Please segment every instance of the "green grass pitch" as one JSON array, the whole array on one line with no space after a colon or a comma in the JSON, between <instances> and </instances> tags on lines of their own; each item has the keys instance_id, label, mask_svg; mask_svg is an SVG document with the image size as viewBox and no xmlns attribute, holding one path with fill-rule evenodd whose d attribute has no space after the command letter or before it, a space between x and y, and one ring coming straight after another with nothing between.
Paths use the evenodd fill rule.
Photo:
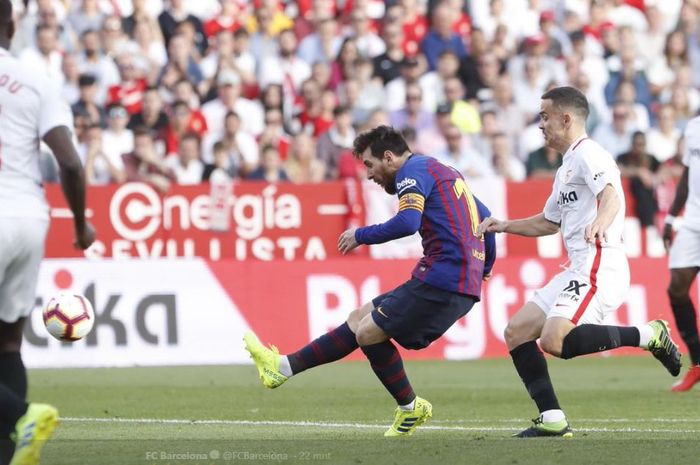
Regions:
<instances>
[{"instance_id":1,"label":"green grass pitch","mask_svg":"<svg viewBox=\"0 0 700 465\"><path fill-rule=\"evenodd\" d=\"M320 367L300 375L274 391L261 387L254 366L54 370L30 370L30 399L57 405L63 418L53 440L44 449L41 463L51 465L220 465L236 463L377 464L507 464L680 465L700 463L700 388L680 395L668 391L673 379L651 357L591 357L567 362L550 359L550 371L562 405L574 429L574 438L511 439L510 435L526 427L536 412L509 360L454 362L410 362L405 365L416 392L433 403L434 417L409 438L387 439L381 436L393 419L393 402L365 363L349 362Z\"/></svg>"}]
</instances>

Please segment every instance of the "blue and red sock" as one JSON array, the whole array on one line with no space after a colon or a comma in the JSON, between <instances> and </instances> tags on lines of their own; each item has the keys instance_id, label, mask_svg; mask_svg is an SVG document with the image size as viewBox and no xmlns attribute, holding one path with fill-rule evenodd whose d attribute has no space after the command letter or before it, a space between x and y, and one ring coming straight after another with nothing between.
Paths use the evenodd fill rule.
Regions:
<instances>
[{"instance_id":1,"label":"blue and red sock","mask_svg":"<svg viewBox=\"0 0 700 465\"><path fill-rule=\"evenodd\" d=\"M396 347L392 342L387 340L381 343L364 346L361 349L368 359L374 372L389 392L395 399L398 405L404 406L410 404L414 400L416 396L405 372L401 357Z\"/></svg>"},{"instance_id":2,"label":"blue and red sock","mask_svg":"<svg viewBox=\"0 0 700 465\"><path fill-rule=\"evenodd\" d=\"M358 348L356 337L346 322L340 326L319 337L296 352L287 355L288 361L293 374L297 374L310 368L335 361L345 357Z\"/></svg>"}]
</instances>

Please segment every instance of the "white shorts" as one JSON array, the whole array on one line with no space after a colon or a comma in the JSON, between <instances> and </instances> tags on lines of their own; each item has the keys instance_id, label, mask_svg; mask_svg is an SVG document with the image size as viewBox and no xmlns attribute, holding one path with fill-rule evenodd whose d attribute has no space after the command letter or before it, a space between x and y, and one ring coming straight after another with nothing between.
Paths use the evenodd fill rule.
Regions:
<instances>
[{"instance_id":1,"label":"white shorts","mask_svg":"<svg viewBox=\"0 0 700 465\"><path fill-rule=\"evenodd\" d=\"M676 235L669 252L669 268L671 269L700 267L700 231L695 231L681 226Z\"/></svg>"},{"instance_id":2,"label":"white shorts","mask_svg":"<svg viewBox=\"0 0 700 465\"><path fill-rule=\"evenodd\" d=\"M39 269L44 253L44 245L49 223L45 220L29 218L10 218L0 217L0 320L7 323L15 323L19 318L28 316L35 306L36 290Z\"/></svg>"},{"instance_id":3,"label":"white shorts","mask_svg":"<svg viewBox=\"0 0 700 465\"><path fill-rule=\"evenodd\" d=\"M592 254L585 266L578 270L568 269L558 274L546 285L535 292L532 301L546 314L547 318L558 317L569 319L575 324L600 324L607 314L615 311L624 301L630 286L630 278L628 262L624 252L618 249L602 248L594 255Z\"/></svg>"}]
</instances>

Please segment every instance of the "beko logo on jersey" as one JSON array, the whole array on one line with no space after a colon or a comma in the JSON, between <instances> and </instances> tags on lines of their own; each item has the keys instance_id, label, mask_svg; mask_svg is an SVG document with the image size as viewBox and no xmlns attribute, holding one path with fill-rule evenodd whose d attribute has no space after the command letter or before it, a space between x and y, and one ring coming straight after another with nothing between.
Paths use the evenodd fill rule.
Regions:
<instances>
[{"instance_id":1,"label":"beko logo on jersey","mask_svg":"<svg viewBox=\"0 0 700 465\"><path fill-rule=\"evenodd\" d=\"M561 206L578 200L577 195L575 191L570 191L572 192L560 192L559 194L559 198L557 204Z\"/></svg>"},{"instance_id":2,"label":"beko logo on jersey","mask_svg":"<svg viewBox=\"0 0 700 465\"><path fill-rule=\"evenodd\" d=\"M418 182L414 179L410 178L404 178L404 179L397 183L396 185L397 191L401 191L407 188L415 186Z\"/></svg>"}]
</instances>

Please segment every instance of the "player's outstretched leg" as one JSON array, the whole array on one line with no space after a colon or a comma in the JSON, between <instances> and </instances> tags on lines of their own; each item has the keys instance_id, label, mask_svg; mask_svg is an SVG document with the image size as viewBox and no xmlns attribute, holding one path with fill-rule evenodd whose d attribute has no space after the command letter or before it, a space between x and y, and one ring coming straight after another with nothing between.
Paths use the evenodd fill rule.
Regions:
<instances>
[{"instance_id":1,"label":"player's outstretched leg","mask_svg":"<svg viewBox=\"0 0 700 465\"><path fill-rule=\"evenodd\" d=\"M244 340L245 346L256 366L261 380L264 386L271 389L275 388L283 384L289 378L280 372L280 355L278 349L273 344L268 348L263 345L252 331L244 333Z\"/></svg>"},{"instance_id":2,"label":"player's outstretched leg","mask_svg":"<svg viewBox=\"0 0 700 465\"><path fill-rule=\"evenodd\" d=\"M588 324L583 324L575 327L564 337L560 354L554 353L564 359L568 359L583 355L605 351L625 346L634 347L640 347L651 352L653 356L659 360L673 376L677 376L680 371L681 364L679 348L671 338L667 322L660 320L655 320L638 327L630 327Z\"/></svg>"},{"instance_id":3,"label":"player's outstretched leg","mask_svg":"<svg viewBox=\"0 0 700 465\"><path fill-rule=\"evenodd\" d=\"M544 355L535 341L528 341L514 348L510 353L515 367L531 397L535 402L541 414L534 422L533 426L513 436L523 438L550 436L572 437L573 433L560 406L552 385Z\"/></svg>"},{"instance_id":4,"label":"player's outstretched leg","mask_svg":"<svg viewBox=\"0 0 700 465\"><path fill-rule=\"evenodd\" d=\"M281 385L290 377L310 368L338 360L352 353L358 346L355 335L347 322L316 339L299 350L286 356L280 355L278 349L272 345L268 348L262 345L254 333L248 331L244 336L245 346L255 363L262 381L267 388L275 388Z\"/></svg>"},{"instance_id":5,"label":"player's outstretched leg","mask_svg":"<svg viewBox=\"0 0 700 465\"><path fill-rule=\"evenodd\" d=\"M33 403L28 406L26 413L17 421L14 434L15 446L15 452L10 465L35 465L39 464L40 453L45 443L51 436L58 422L58 412L52 405Z\"/></svg>"},{"instance_id":6,"label":"player's outstretched leg","mask_svg":"<svg viewBox=\"0 0 700 465\"><path fill-rule=\"evenodd\" d=\"M398 405L395 411L395 419L390 428L383 435L388 437L405 436L412 435L416 428L432 417L432 405L426 400L416 396L406 375L401 357L396 347L392 342L388 341L362 346L362 350L367 357L375 374L394 398Z\"/></svg>"}]
</instances>

